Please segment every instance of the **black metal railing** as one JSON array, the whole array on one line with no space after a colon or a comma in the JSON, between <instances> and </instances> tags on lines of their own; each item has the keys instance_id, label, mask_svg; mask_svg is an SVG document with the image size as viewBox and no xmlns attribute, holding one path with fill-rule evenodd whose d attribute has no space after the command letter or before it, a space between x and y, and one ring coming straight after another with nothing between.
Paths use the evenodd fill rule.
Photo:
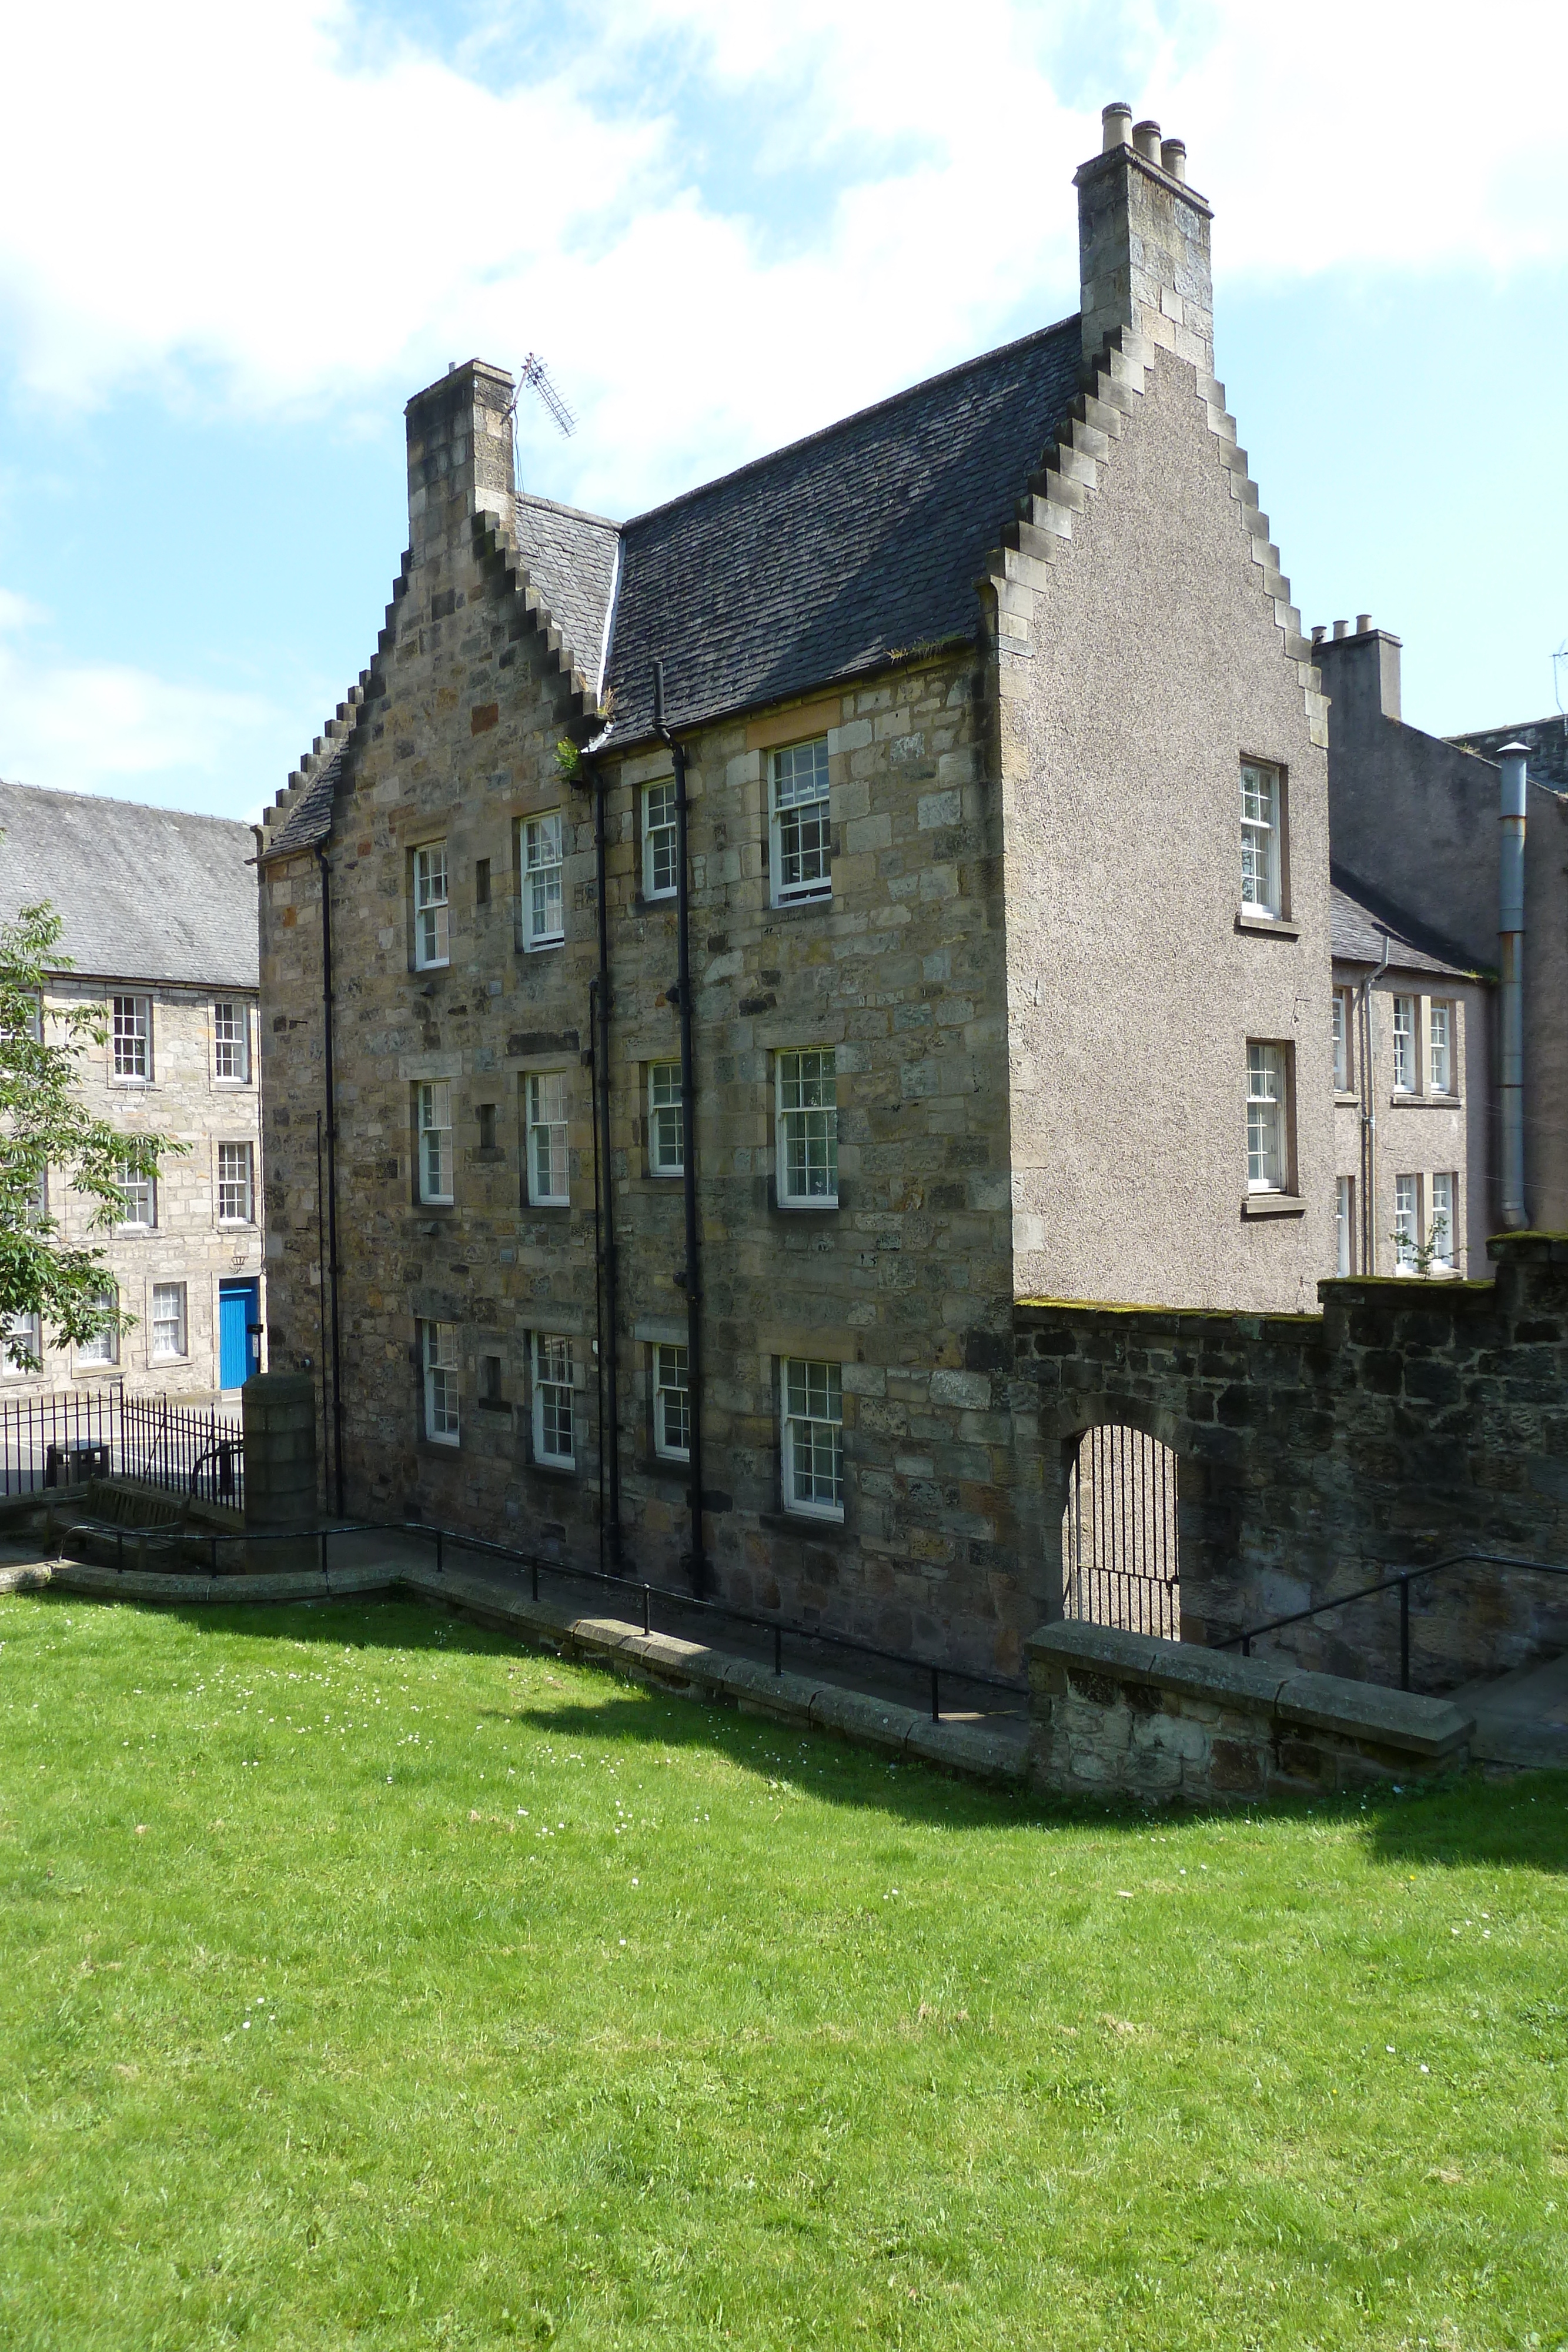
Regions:
<instances>
[{"instance_id":1,"label":"black metal railing","mask_svg":"<svg viewBox=\"0 0 1568 2352\"><path fill-rule=\"evenodd\" d=\"M1252 1626L1214 1643L1218 1650L1239 1645L1243 1655L1250 1657L1252 1641L1393 1590L1398 1591L1400 1689L1410 1690L1410 1586L1422 1579L1463 1566L1485 1566L1568 1577L1568 1565L1470 1550L1424 1566L1402 1570L1390 1576L1348 1592L1330 1597L1307 1608Z\"/></svg>"},{"instance_id":2,"label":"black metal railing","mask_svg":"<svg viewBox=\"0 0 1568 2352\"><path fill-rule=\"evenodd\" d=\"M31 1398L0 1399L0 1489L5 1496L28 1495L79 1483L89 1476L122 1475L208 1502L244 1507L243 1434L240 1421L164 1396L128 1394L117 1384L92 1390Z\"/></svg>"},{"instance_id":3,"label":"black metal railing","mask_svg":"<svg viewBox=\"0 0 1568 2352\"><path fill-rule=\"evenodd\" d=\"M942 1685L1005 1693L1010 1698L1028 1698L1028 1684L904 1652L826 1628L799 1625L714 1598L661 1586L627 1575L543 1559L535 1553L422 1522L366 1521L240 1535L214 1530L116 1530L116 1569L125 1571L127 1539L135 1554L155 1549L165 1560L171 1553L218 1575L225 1547L276 1542L315 1545L318 1567L324 1576L329 1568L329 1545L369 1535L411 1537L432 1544L436 1573L445 1576L447 1552L455 1548L504 1562L528 1579L531 1601L538 1602L543 1576L611 1588L639 1608L644 1634L654 1633L654 1606L666 1615L721 1617L770 1636L773 1675L783 1675L786 1642L795 1649L821 1644L883 1663L915 1676L928 1695L931 1719L940 1721ZM66 1529L59 1545L62 1554L75 1535L102 1545L109 1531L101 1525L80 1523Z\"/></svg>"}]
</instances>

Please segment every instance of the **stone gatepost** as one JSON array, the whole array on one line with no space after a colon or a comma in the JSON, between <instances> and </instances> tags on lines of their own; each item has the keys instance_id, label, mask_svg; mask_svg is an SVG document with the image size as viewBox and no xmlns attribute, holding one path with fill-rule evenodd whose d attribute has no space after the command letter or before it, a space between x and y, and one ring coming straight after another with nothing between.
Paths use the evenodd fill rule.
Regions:
<instances>
[{"instance_id":1,"label":"stone gatepost","mask_svg":"<svg viewBox=\"0 0 1568 2352\"><path fill-rule=\"evenodd\" d=\"M254 1376L242 1387L245 1478L245 1517L247 1534L273 1537L319 1525L320 1517L317 1473L317 1408L315 1381L308 1373L270 1373ZM315 1564L313 1544L271 1540L246 1545L246 1570L263 1575Z\"/></svg>"}]
</instances>

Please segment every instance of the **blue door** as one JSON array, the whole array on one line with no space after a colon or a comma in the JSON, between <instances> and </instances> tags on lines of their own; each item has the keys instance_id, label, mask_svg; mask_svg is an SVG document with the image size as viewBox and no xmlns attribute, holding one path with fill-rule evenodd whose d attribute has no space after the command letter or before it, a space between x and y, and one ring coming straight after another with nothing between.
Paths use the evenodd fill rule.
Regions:
<instances>
[{"instance_id":1,"label":"blue door","mask_svg":"<svg viewBox=\"0 0 1568 2352\"><path fill-rule=\"evenodd\" d=\"M220 1286L220 1386L224 1389L238 1388L259 1370L259 1283L252 1281L223 1282Z\"/></svg>"}]
</instances>

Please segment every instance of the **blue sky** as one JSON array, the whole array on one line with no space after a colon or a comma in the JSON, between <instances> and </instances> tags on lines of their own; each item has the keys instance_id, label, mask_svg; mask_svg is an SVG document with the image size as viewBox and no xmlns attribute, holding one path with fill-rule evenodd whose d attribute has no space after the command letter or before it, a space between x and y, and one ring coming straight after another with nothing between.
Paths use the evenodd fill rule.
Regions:
<instances>
[{"instance_id":1,"label":"blue sky","mask_svg":"<svg viewBox=\"0 0 1568 2352\"><path fill-rule=\"evenodd\" d=\"M1568 486L1562 387L1568 375L1568 182L1549 100L1568 69L1568 9L1514 0L1485 41L1457 10L1327 0L1305 16L1239 0L1075 6L971 0L961 16L925 0L584 0L584 5L277 0L256 13L162 0L133 12L90 1L9 24L8 85L21 94L0 160L0 774L248 816L270 798L371 652L405 537L402 405L453 358L544 352L582 420L570 443L526 414L520 457L531 488L621 516L1077 306L1074 165L1097 149L1100 104L1121 97L1188 142L1190 177L1216 205L1217 362L1306 622L1370 612L1405 639L1405 714L1437 732L1536 716L1555 707L1552 652L1568 637Z\"/></svg>"}]
</instances>

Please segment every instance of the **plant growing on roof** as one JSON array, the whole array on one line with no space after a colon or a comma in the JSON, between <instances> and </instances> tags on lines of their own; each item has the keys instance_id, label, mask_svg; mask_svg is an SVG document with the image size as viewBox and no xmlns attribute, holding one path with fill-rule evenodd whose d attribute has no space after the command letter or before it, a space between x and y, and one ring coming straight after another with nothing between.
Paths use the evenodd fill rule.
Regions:
<instances>
[{"instance_id":1,"label":"plant growing on roof","mask_svg":"<svg viewBox=\"0 0 1568 2352\"><path fill-rule=\"evenodd\" d=\"M161 1158L186 1152L189 1146L156 1133L125 1131L90 1113L78 1097L79 1065L89 1048L106 1043L108 1023L101 1004L44 1009L45 977L70 965L57 950L63 922L46 902L22 908L14 921L0 922L0 1324L6 1360L23 1370L41 1369L28 1334L34 1316L57 1344L79 1344L108 1328L127 1329L135 1320L103 1302L114 1295L109 1265L99 1248L63 1244L48 1205L47 1176L53 1169L90 1208L89 1232L107 1234L126 1215L125 1179L154 1177Z\"/></svg>"}]
</instances>

